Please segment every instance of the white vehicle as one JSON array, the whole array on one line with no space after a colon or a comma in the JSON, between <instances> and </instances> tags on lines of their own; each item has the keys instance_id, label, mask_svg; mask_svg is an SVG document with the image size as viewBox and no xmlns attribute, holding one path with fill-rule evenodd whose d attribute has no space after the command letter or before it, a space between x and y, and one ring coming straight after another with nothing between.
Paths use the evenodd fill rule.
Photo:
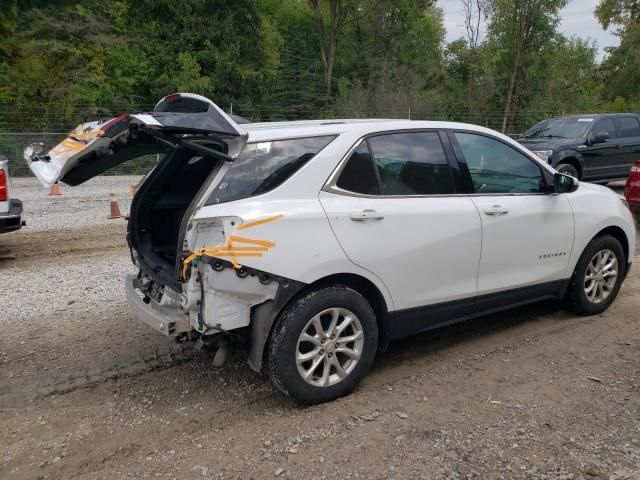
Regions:
<instances>
[{"instance_id":1,"label":"white vehicle","mask_svg":"<svg viewBox=\"0 0 640 480\"><path fill-rule=\"evenodd\" d=\"M238 125L208 99L192 94L175 94L164 98L152 113L129 115L81 126L47 155L25 152L32 169L46 186L58 180L74 186L114 165L143 154L161 152L165 154L142 182L133 201L128 229L131 253L140 273L125 280L129 304L139 318L167 336L199 339L220 345L236 337L249 341L249 366L258 372L266 364L276 386L290 397L307 404L329 401L352 391L371 366L376 352L393 340L455 322L544 299L557 299L576 313L591 314L602 312L613 302L628 271L635 246L635 229L630 213L617 196L608 189L559 174L519 144L500 134L479 126L445 122L388 120L310 121Z\"/></svg>"}]
</instances>

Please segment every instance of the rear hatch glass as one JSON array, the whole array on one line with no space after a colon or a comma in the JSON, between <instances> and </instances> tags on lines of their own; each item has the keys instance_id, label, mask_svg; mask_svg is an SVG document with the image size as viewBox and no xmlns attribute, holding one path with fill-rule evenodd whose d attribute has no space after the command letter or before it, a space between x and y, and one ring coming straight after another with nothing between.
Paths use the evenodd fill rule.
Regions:
<instances>
[{"instance_id":1,"label":"rear hatch glass","mask_svg":"<svg viewBox=\"0 0 640 480\"><path fill-rule=\"evenodd\" d=\"M205 204L209 205L224 203L260 195L276 188L289 178L332 141L336 137L332 135L254 143L247 144L239 156L233 163L215 188Z\"/></svg>"}]
</instances>

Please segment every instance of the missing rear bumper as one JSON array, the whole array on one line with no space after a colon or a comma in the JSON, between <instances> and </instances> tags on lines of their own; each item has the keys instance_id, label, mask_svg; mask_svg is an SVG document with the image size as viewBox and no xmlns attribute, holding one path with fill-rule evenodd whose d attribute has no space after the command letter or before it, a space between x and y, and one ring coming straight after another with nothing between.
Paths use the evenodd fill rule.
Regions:
<instances>
[{"instance_id":1,"label":"missing rear bumper","mask_svg":"<svg viewBox=\"0 0 640 480\"><path fill-rule=\"evenodd\" d=\"M136 287L138 279L135 275L126 275L125 287L128 304L133 313L141 320L155 330L169 337L175 337L191 330L189 323L188 317L182 312L178 306L163 306L150 297L143 298L142 294Z\"/></svg>"}]
</instances>

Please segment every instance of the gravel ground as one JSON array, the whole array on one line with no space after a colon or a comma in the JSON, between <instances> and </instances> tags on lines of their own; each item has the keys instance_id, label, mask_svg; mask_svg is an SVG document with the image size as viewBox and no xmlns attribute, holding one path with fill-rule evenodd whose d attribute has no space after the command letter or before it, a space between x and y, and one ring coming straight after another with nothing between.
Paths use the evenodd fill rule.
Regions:
<instances>
[{"instance_id":1,"label":"gravel ground","mask_svg":"<svg viewBox=\"0 0 640 480\"><path fill-rule=\"evenodd\" d=\"M212 368L210 353L167 340L134 318L125 304L122 280L131 266L124 237L125 221L106 219L111 182L125 212L130 178L106 177L75 189L63 186L63 197L47 197L31 179L15 179L13 192L26 203L28 226L18 232L0 236L0 328L0 479L98 479L159 478L173 479L270 478L332 478L457 479L495 478L640 480L640 260L639 256L615 303L606 313L593 317L575 317L551 303L537 304L396 342L387 353L379 354L372 371L353 395L329 404L305 408L290 403L272 388L267 378L249 370L240 351L223 368Z\"/></svg>"},{"instance_id":2,"label":"gravel ground","mask_svg":"<svg viewBox=\"0 0 640 480\"><path fill-rule=\"evenodd\" d=\"M94 178L76 187L71 187L61 184L62 196L48 196L48 190L42 187L34 177L13 178L11 184L12 191L11 195L22 200L25 206L25 213L24 218L27 223L29 232L46 231L74 228L86 228L106 224L109 211L109 195L111 191L116 194L122 213L128 212L131 199L129 189L130 184L137 184L142 176L120 176L114 177L105 176Z\"/></svg>"}]
</instances>

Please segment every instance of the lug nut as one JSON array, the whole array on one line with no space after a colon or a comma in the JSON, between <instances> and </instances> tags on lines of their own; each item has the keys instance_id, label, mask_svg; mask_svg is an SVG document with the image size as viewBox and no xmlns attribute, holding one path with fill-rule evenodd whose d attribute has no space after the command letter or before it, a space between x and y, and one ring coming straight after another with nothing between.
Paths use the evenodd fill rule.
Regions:
<instances>
[{"instance_id":1,"label":"lug nut","mask_svg":"<svg viewBox=\"0 0 640 480\"><path fill-rule=\"evenodd\" d=\"M334 355L331 353L329 353L328 356L330 358Z\"/></svg>"},{"instance_id":2,"label":"lug nut","mask_svg":"<svg viewBox=\"0 0 640 480\"><path fill-rule=\"evenodd\" d=\"M335 340L335 336L333 333L330 338L333 340L334 338Z\"/></svg>"},{"instance_id":3,"label":"lug nut","mask_svg":"<svg viewBox=\"0 0 640 480\"><path fill-rule=\"evenodd\" d=\"M320 352L320 355L323 355L325 353L324 350L320 350L319 354Z\"/></svg>"},{"instance_id":4,"label":"lug nut","mask_svg":"<svg viewBox=\"0 0 640 480\"><path fill-rule=\"evenodd\" d=\"M325 339L321 339L321 344L324 344L326 340Z\"/></svg>"}]
</instances>

